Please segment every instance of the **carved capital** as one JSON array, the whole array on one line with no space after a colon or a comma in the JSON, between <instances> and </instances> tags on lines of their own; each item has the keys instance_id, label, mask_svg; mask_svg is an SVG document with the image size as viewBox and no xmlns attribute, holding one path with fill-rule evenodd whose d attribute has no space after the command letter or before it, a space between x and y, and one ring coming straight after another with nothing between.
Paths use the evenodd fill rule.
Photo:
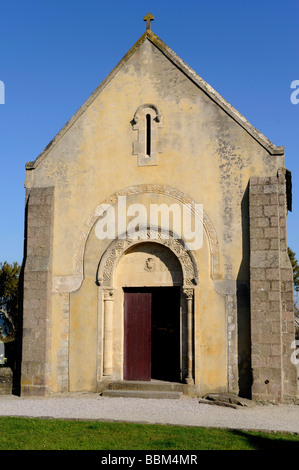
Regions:
<instances>
[{"instance_id":1,"label":"carved capital","mask_svg":"<svg viewBox=\"0 0 299 470\"><path fill-rule=\"evenodd\" d=\"M188 288L184 288L183 291L184 295L186 296L187 300L193 299L194 291L194 289Z\"/></svg>"},{"instance_id":2,"label":"carved capital","mask_svg":"<svg viewBox=\"0 0 299 470\"><path fill-rule=\"evenodd\" d=\"M114 299L114 289L104 289L103 292L104 300L107 301L113 301Z\"/></svg>"}]
</instances>

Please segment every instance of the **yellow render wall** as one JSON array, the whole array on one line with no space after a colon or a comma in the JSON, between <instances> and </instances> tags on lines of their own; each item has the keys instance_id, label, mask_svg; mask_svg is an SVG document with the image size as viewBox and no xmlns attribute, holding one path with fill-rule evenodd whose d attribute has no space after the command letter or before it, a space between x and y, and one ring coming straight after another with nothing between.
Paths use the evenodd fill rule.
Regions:
<instances>
[{"instance_id":1,"label":"yellow render wall","mask_svg":"<svg viewBox=\"0 0 299 470\"><path fill-rule=\"evenodd\" d=\"M242 240L247 237L248 223L242 216L241 207L250 176L257 175L274 175L283 162L283 157L270 156L261 146L159 51L147 39L105 87L34 171L33 177L28 175L27 185L42 186L55 186L53 276L75 275L76 271L75 261L81 232L93 211L113 193L136 184L167 184L187 195L197 203L202 204L216 231L219 247L220 279L246 279L246 271L240 271L244 257ZM71 389L93 389L96 379L97 328L97 290L93 271L107 245L93 238L91 233L86 249L84 268L84 281L79 291L71 294L70 351ZM209 270L210 262L207 242L198 256L200 283L197 293L195 318L196 324L196 378L209 386L225 385L227 356L225 302L214 289ZM137 167L137 156L132 154L133 142L137 140L137 132L133 130L131 121L137 108L143 103L153 103L163 115L163 128L159 130L163 153L159 154L157 166ZM55 365L57 348L63 340L61 301L54 293L52 316L52 358ZM56 366L52 367L53 383L58 383ZM94 246L92 255L87 253L92 242Z\"/></svg>"}]
</instances>

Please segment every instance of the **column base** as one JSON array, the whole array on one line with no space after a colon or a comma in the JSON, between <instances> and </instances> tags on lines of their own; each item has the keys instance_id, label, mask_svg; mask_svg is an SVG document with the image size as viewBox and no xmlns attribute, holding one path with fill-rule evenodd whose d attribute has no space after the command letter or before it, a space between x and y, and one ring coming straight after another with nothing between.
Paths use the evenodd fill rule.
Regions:
<instances>
[{"instance_id":1,"label":"column base","mask_svg":"<svg viewBox=\"0 0 299 470\"><path fill-rule=\"evenodd\" d=\"M192 377L188 377L185 379L185 383L188 385L194 385L194 379Z\"/></svg>"}]
</instances>

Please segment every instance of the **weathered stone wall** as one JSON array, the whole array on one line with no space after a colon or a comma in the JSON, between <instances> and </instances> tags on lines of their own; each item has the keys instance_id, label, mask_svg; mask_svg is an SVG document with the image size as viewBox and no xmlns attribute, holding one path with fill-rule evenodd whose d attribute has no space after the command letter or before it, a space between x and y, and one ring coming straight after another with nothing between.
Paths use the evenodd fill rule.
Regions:
<instances>
[{"instance_id":1,"label":"weathered stone wall","mask_svg":"<svg viewBox=\"0 0 299 470\"><path fill-rule=\"evenodd\" d=\"M12 394L13 380L13 373L11 368L9 367L1 367L0 365L0 395Z\"/></svg>"},{"instance_id":2,"label":"weathered stone wall","mask_svg":"<svg viewBox=\"0 0 299 470\"><path fill-rule=\"evenodd\" d=\"M298 392L297 387L297 372L291 361L291 344L295 337L294 328L293 293L293 273L287 251L286 224L287 210L285 173L283 169L278 171L277 176L267 177L255 177L250 179L250 270L251 308L251 332L253 381L252 394L253 398L276 402L285 402L294 400Z\"/></svg>"},{"instance_id":3,"label":"weathered stone wall","mask_svg":"<svg viewBox=\"0 0 299 470\"><path fill-rule=\"evenodd\" d=\"M24 277L23 323L23 336L22 341L23 345L21 379L21 394L26 395L45 395L50 387L50 360L51 310L51 300L52 282L51 267L53 228L54 188L32 188L27 200L26 231L26 245Z\"/></svg>"}]
</instances>

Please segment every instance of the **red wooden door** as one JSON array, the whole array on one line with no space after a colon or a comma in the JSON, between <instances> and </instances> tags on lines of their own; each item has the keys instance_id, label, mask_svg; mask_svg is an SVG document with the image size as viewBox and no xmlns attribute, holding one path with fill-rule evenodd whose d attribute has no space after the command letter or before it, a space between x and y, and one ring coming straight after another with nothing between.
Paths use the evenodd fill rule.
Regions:
<instances>
[{"instance_id":1,"label":"red wooden door","mask_svg":"<svg viewBox=\"0 0 299 470\"><path fill-rule=\"evenodd\" d=\"M151 378L151 293L133 293L125 292L124 295L124 380L131 380L149 381Z\"/></svg>"}]
</instances>

